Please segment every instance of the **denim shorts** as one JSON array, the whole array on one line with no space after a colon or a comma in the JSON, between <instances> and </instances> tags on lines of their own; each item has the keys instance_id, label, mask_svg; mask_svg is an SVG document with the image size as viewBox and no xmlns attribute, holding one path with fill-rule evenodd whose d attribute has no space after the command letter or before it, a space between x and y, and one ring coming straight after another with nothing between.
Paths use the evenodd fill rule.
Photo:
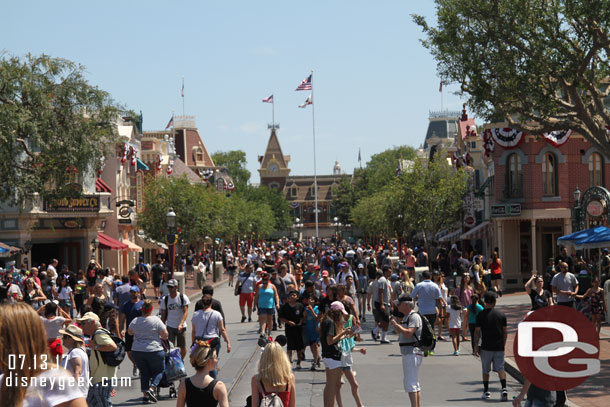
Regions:
<instances>
[{"instance_id":1,"label":"denim shorts","mask_svg":"<svg viewBox=\"0 0 610 407\"><path fill-rule=\"evenodd\" d=\"M273 308L259 308L259 315L274 315L275 311L275 309Z\"/></svg>"}]
</instances>

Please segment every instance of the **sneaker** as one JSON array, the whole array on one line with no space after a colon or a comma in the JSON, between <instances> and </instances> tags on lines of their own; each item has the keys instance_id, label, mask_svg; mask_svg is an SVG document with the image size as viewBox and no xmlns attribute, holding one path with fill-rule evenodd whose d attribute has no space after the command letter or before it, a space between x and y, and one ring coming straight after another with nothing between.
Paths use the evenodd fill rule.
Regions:
<instances>
[{"instance_id":1,"label":"sneaker","mask_svg":"<svg viewBox=\"0 0 610 407\"><path fill-rule=\"evenodd\" d=\"M438 340L441 341L447 341L447 338L446 338L442 336L438 336Z\"/></svg>"},{"instance_id":2,"label":"sneaker","mask_svg":"<svg viewBox=\"0 0 610 407\"><path fill-rule=\"evenodd\" d=\"M454 351L453 355L455 356L459 356L459 350L455 350L457 351Z\"/></svg>"},{"instance_id":3,"label":"sneaker","mask_svg":"<svg viewBox=\"0 0 610 407\"><path fill-rule=\"evenodd\" d=\"M316 364L314 363L313 362L310 368L310 371L315 371L316 369Z\"/></svg>"},{"instance_id":4,"label":"sneaker","mask_svg":"<svg viewBox=\"0 0 610 407\"><path fill-rule=\"evenodd\" d=\"M248 319L248 322L252 322L252 318L250 316Z\"/></svg>"},{"instance_id":5,"label":"sneaker","mask_svg":"<svg viewBox=\"0 0 610 407\"><path fill-rule=\"evenodd\" d=\"M391 341L387 340L381 340L380 343L383 344L391 344Z\"/></svg>"},{"instance_id":6,"label":"sneaker","mask_svg":"<svg viewBox=\"0 0 610 407\"><path fill-rule=\"evenodd\" d=\"M154 390L153 389L149 389L146 393L147 398L150 400L155 403L158 401Z\"/></svg>"},{"instance_id":7,"label":"sneaker","mask_svg":"<svg viewBox=\"0 0 610 407\"><path fill-rule=\"evenodd\" d=\"M316 363L316 366L319 370L321 367L321 363L319 359L318 360Z\"/></svg>"},{"instance_id":8,"label":"sneaker","mask_svg":"<svg viewBox=\"0 0 610 407\"><path fill-rule=\"evenodd\" d=\"M430 356L434 356L435 355L434 351L428 351L428 355Z\"/></svg>"},{"instance_id":9,"label":"sneaker","mask_svg":"<svg viewBox=\"0 0 610 407\"><path fill-rule=\"evenodd\" d=\"M508 401L508 393L506 389L503 389L501 393L501 401Z\"/></svg>"},{"instance_id":10,"label":"sneaker","mask_svg":"<svg viewBox=\"0 0 610 407\"><path fill-rule=\"evenodd\" d=\"M241 323L244 323L246 321L246 317L244 316L242 316L241 321Z\"/></svg>"},{"instance_id":11,"label":"sneaker","mask_svg":"<svg viewBox=\"0 0 610 407\"><path fill-rule=\"evenodd\" d=\"M491 393L489 391L482 393L481 399L490 399L491 397Z\"/></svg>"},{"instance_id":12,"label":"sneaker","mask_svg":"<svg viewBox=\"0 0 610 407\"><path fill-rule=\"evenodd\" d=\"M133 377L137 377L139 376L139 372L137 367L134 364L132 374Z\"/></svg>"},{"instance_id":13,"label":"sneaker","mask_svg":"<svg viewBox=\"0 0 610 407\"><path fill-rule=\"evenodd\" d=\"M152 400L151 400L147 397L143 397L142 402L142 404L151 404L153 403Z\"/></svg>"},{"instance_id":14,"label":"sneaker","mask_svg":"<svg viewBox=\"0 0 610 407\"><path fill-rule=\"evenodd\" d=\"M373 341L377 341L377 336L373 330L371 330L371 336L373 340Z\"/></svg>"}]
</instances>

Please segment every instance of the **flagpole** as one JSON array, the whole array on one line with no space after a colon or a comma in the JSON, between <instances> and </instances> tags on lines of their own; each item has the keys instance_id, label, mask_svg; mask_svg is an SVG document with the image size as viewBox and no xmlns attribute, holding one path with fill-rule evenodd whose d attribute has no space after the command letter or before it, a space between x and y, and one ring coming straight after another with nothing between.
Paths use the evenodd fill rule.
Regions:
<instances>
[{"instance_id":1,"label":"flagpole","mask_svg":"<svg viewBox=\"0 0 610 407\"><path fill-rule=\"evenodd\" d=\"M183 117L185 114L184 97L184 76L182 76L182 101L183 113Z\"/></svg>"},{"instance_id":2,"label":"flagpole","mask_svg":"<svg viewBox=\"0 0 610 407\"><path fill-rule=\"evenodd\" d=\"M274 112L274 95L272 95L272 129L275 129Z\"/></svg>"},{"instance_id":3,"label":"flagpole","mask_svg":"<svg viewBox=\"0 0 610 407\"><path fill-rule=\"evenodd\" d=\"M315 212L315 221L316 237L316 241L319 237L319 224L318 201L318 189L317 180L316 157L316 148L315 125L315 110L314 97L313 74L313 69L311 72L311 86L312 120L313 146L314 175L314 184L315 206L314 210Z\"/></svg>"}]
</instances>

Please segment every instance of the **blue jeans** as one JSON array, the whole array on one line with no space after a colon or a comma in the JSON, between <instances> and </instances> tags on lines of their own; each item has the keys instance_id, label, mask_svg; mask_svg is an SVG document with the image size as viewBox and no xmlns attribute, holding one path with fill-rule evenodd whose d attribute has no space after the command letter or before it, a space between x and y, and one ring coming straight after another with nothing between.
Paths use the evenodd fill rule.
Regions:
<instances>
[{"instance_id":1,"label":"blue jeans","mask_svg":"<svg viewBox=\"0 0 610 407\"><path fill-rule=\"evenodd\" d=\"M112 405L111 397L110 395L113 389L113 387L108 383L108 385L104 387L100 381L89 388L86 400L88 407L111 407ZM110 381L111 377L107 379Z\"/></svg>"},{"instance_id":2,"label":"blue jeans","mask_svg":"<svg viewBox=\"0 0 610 407\"><path fill-rule=\"evenodd\" d=\"M217 364L213 370L209 373L212 378L215 379L217 378ZM218 344L215 349L217 358L219 357L219 353L221 348L221 344L219 340L218 343Z\"/></svg>"},{"instance_id":3,"label":"blue jeans","mask_svg":"<svg viewBox=\"0 0 610 407\"><path fill-rule=\"evenodd\" d=\"M141 391L144 392L148 391L150 387L157 387L161 380L164 372L165 364L165 354L164 350L153 352L132 351L132 356L136 365L140 372Z\"/></svg>"}]
</instances>

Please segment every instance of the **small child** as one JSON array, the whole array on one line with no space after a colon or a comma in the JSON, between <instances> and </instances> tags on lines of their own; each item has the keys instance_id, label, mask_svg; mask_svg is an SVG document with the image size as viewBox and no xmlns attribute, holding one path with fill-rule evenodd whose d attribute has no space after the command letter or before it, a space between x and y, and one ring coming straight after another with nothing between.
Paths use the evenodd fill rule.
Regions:
<instances>
[{"instance_id":1,"label":"small child","mask_svg":"<svg viewBox=\"0 0 610 407\"><path fill-rule=\"evenodd\" d=\"M307 306L305 310L305 345L309 346L313 357L313 361L310 370L314 371L317 368L321 368L318 350L318 344L320 340L319 331L319 321L320 315L317 303L318 303L318 298L312 293L308 298Z\"/></svg>"},{"instance_id":2,"label":"small child","mask_svg":"<svg viewBox=\"0 0 610 407\"><path fill-rule=\"evenodd\" d=\"M450 306L448 307L449 319L449 330L452 341L454 348L454 356L459 356L459 349L460 335L462 323L462 307L458 297L455 295L450 296Z\"/></svg>"}]
</instances>

